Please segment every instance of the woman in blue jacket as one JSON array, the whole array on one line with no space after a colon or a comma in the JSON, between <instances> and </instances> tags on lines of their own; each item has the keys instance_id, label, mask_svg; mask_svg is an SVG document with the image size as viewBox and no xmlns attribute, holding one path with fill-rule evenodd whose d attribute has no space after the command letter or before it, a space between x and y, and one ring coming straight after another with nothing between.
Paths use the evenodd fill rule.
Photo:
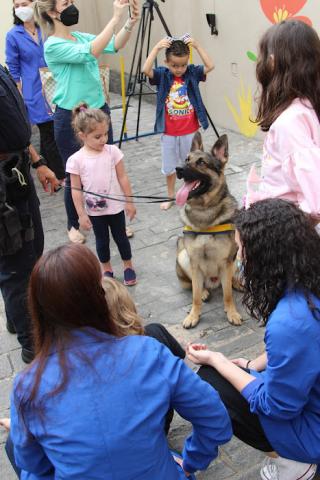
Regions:
<instances>
[{"instance_id":1,"label":"woman in blue jacket","mask_svg":"<svg viewBox=\"0 0 320 480\"><path fill-rule=\"evenodd\" d=\"M161 480L186 480L186 474L206 468L218 452L218 446L228 441L232 435L229 417L216 391L200 378L177 357L173 356L167 348L154 339L138 335L124 336L115 319L110 314L102 285L99 262L90 250L80 245L68 244L47 253L38 262L31 275L29 293L29 304L34 328L36 357L29 369L19 374L15 381L11 404L11 433L17 467L22 469L21 479L102 480ZM166 415L170 407L193 424L193 431L184 444L182 467L175 461L169 449L164 429Z\"/></svg>"},{"instance_id":2,"label":"woman in blue jacket","mask_svg":"<svg viewBox=\"0 0 320 480\"><path fill-rule=\"evenodd\" d=\"M14 27L6 34L6 63L12 76L16 82L19 89L23 96L27 109L31 124L38 126L40 134L40 152L44 157L50 169L54 171L58 179L63 179L65 175L63 163L55 142L54 135L53 113L43 96L41 79L39 72L39 68L46 66L44 55L43 42L40 29L35 23L33 16L32 0L13 0L13 5Z\"/></svg>"},{"instance_id":3,"label":"woman in blue jacket","mask_svg":"<svg viewBox=\"0 0 320 480\"><path fill-rule=\"evenodd\" d=\"M220 353L208 351L204 345L189 345L186 352L193 362L209 365L200 368L199 375L218 390L231 416L235 435L246 443L266 453L269 457L260 471L263 480L311 480L315 474L316 466L320 462L320 238L315 231L312 219L291 203L280 199L268 199L254 204L247 210L240 211L236 219L236 238L243 264L244 304L252 316L266 324L265 341L265 352L255 360L241 358L229 360Z\"/></svg>"}]
</instances>

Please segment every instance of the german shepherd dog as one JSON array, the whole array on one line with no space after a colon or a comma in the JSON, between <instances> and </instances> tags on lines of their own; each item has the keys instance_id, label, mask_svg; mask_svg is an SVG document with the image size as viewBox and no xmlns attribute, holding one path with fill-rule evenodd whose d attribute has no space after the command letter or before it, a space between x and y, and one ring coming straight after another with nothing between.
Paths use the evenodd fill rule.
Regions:
<instances>
[{"instance_id":1,"label":"german shepherd dog","mask_svg":"<svg viewBox=\"0 0 320 480\"><path fill-rule=\"evenodd\" d=\"M229 230L212 234L207 232L211 227L225 225L217 228L228 228L237 207L237 203L235 199L229 192L224 173L224 169L228 159L228 139L226 135L221 136L214 145L211 152L204 152L201 134L197 132L193 140L191 151L186 161L185 166L176 168L177 177L184 180L184 184L177 193L176 198L177 205L182 206L181 217L183 222L188 229L183 236L178 239L177 248L176 273L183 288L192 288L193 300L191 311L182 324L186 328L196 327L200 319L202 302L208 299L210 290L222 284L224 305L228 320L232 325L241 325L242 321L233 301L232 290L232 280L234 272L234 263L237 251L234 230Z\"/></svg>"}]
</instances>

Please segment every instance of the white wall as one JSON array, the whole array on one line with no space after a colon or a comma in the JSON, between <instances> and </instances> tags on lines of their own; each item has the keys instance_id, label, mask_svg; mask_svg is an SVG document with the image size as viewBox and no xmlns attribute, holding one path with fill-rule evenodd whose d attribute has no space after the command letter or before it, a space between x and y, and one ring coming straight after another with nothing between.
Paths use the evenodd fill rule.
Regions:
<instances>
[{"instance_id":1,"label":"white wall","mask_svg":"<svg viewBox=\"0 0 320 480\"><path fill-rule=\"evenodd\" d=\"M5 58L5 36L7 31L11 28L13 23L12 10L12 0L0 0L0 63L4 64Z\"/></svg>"},{"instance_id":2,"label":"white wall","mask_svg":"<svg viewBox=\"0 0 320 480\"><path fill-rule=\"evenodd\" d=\"M249 60L246 54L247 51L257 52L257 46L259 38L271 23L262 10L260 0L166 0L165 4L158 0L161 11L172 33L176 35L188 32L198 39L214 59L216 68L208 77L207 82L201 87L206 105L211 116L216 123L252 136L258 132L248 119L254 116L253 108L248 110L248 105L245 101L249 90L253 97L256 91L255 70L255 63ZM95 33L99 32L112 16L112 8L113 0L75 0L80 9L80 19L79 30ZM0 39L0 61L4 59L4 40L5 34L12 24L11 9L12 4L11 0L0 0L0 16L1 20ZM319 0L307 0L301 11L291 13L310 17L315 28L319 33L320 18ZM241 80L245 90L242 96L243 112L240 127L236 122L227 104L226 97L230 99L236 111L240 113L239 99ZM216 13L219 36L211 36L209 27L206 21L205 13ZM156 15L152 30L152 45L162 37L165 33ZM121 54L125 56L126 68L129 69L131 62L136 33L134 33L130 42ZM289 13L292 0L262 0L271 8L278 4L287 5ZM119 70L119 55L107 57L107 61L114 70ZM194 54L194 62L199 62L198 56ZM163 55L158 59L162 61ZM144 0L140 0L141 6Z\"/></svg>"}]
</instances>

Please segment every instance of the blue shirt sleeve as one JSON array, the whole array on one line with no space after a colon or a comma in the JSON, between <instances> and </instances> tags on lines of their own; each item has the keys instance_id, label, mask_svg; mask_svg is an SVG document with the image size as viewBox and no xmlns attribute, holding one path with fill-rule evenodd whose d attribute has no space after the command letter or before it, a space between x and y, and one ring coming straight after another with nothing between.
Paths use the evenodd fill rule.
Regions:
<instances>
[{"instance_id":1,"label":"blue shirt sleeve","mask_svg":"<svg viewBox=\"0 0 320 480\"><path fill-rule=\"evenodd\" d=\"M41 446L34 438L28 429L17 409L17 404L18 400L14 389L11 399L10 415L11 419L11 428L10 432L14 446L14 453L16 464L22 471L21 476L21 480L54 480L55 476L54 469L51 463L44 452Z\"/></svg>"},{"instance_id":2,"label":"blue shirt sleeve","mask_svg":"<svg viewBox=\"0 0 320 480\"><path fill-rule=\"evenodd\" d=\"M194 76L196 79L198 83L202 81L205 82L206 80L206 76L204 72L204 65L196 65L190 64L188 67L190 74Z\"/></svg>"},{"instance_id":3,"label":"blue shirt sleeve","mask_svg":"<svg viewBox=\"0 0 320 480\"><path fill-rule=\"evenodd\" d=\"M253 413L262 414L274 419L289 420L299 415L309 400L311 389L315 383L318 376L319 350L309 346L314 344L314 330L308 327L312 322L312 316L310 311L304 311L303 319L298 318L301 312L293 311L287 309L286 318L280 318L275 310L267 325L265 340L268 361L266 369L262 377L258 378L252 382L243 390L242 394L250 404L250 408Z\"/></svg>"},{"instance_id":4,"label":"blue shirt sleeve","mask_svg":"<svg viewBox=\"0 0 320 480\"><path fill-rule=\"evenodd\" d=\"M165 68L163 67L158 67L153 69L153 78L151 78L149 79L149 83L152 85L160 85L161 82L164 74Z\"/></svg>"},{"instance_id":5,"label":"blue shirt sleeve","mask_svg":"<svg viewBox=\"0 0 320 480\"><path fill-rule=\"evenodd\" d=\"M159 354L159 371L170 388L171 394L171 406L184 418L192 423L193 428L193 432L186 440L183 452L183 465L185 470L190 473L200 470L206 469L209 464L218 454L218 446L227 442L232 438L232 430L229 416L218 394L209 384L205 382L179 359L173 356L167 348L161 344Z\"/></svg>"},{"instance_id":6,"label":"blue shirt sleeve","mask_svg":"<svg viewBox=\"0 0 320 480\"><path fill-rule=\"evenodd\" d=\"M21 82L21 72L20 55L18 46L16 41L13 35L8 31L6 38L6 63L10 72L13 78L17 82Z\"/></svg>"}]
</instances>

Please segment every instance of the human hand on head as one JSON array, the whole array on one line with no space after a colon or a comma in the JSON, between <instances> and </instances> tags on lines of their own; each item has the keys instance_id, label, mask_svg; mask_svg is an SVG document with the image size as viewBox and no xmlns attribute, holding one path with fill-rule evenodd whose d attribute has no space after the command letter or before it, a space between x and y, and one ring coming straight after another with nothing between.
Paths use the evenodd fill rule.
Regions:
<instances>
[{"instance_id":1,"label":"human hand on head","mask_svg":"<svg viewBox=\"0 0 320 480\"><path fill-rule=\"evenodd\" d=\"M166 49L170 47L172 42L171 40L170 40L166 37L158 42L155 47L158 51L161 51L162 49Z\"/></svg>"},{"instance_id":2,"label":"human hand on head","mask_svg":"<svg viewBox=\"0 0 320 480\"><path fill-rule=\"evenodd\" d=\"M126 203L125 208L125 212L130 221L135 217L136 213L136 209L134 204L132 203Z\"/></svg>"},{"instance_id":3,"label":"human hand on head","mask_svg":"<svg viewBox=\"0 0 320 480\"><path fill-rule=\"evenodd\" d=\"M192 47L196 49L198 49L199 45L199 43L193 38L188 36L184 41L184 43L190 47Z\"/></svg>"}]
</instances>

